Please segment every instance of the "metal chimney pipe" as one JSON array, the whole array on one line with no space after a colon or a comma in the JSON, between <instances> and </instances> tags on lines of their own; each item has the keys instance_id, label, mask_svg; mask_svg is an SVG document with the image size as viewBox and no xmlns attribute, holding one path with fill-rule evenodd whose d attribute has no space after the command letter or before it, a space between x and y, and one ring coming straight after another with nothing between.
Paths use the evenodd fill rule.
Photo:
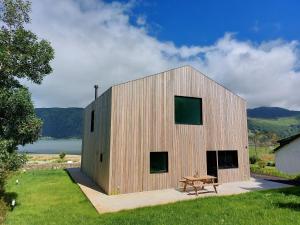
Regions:
<instances>
[{"instance_id":1,"label":"metal chimney pipe","mask_svg":"<svg viewBox=\"0 0 300 225\"><path fill-rule=\"evenodd\" d=\"M95 91L95 101L98 96L98 85L94 85Z\"/></svg>"}]
</instances>

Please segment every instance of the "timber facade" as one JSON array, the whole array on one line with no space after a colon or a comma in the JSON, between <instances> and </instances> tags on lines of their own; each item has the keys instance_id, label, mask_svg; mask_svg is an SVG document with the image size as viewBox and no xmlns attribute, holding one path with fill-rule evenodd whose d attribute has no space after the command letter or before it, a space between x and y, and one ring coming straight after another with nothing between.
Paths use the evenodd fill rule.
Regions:
<instances>
[{"instance_id":1,"label":"timber facade","mask_svg":"<svg viewBox=\"0 0 300 225\"><path fill-rule=\"evenodd\" d=\"M217 175L219 183L248 180L250 176L249 166L246 101L188 65L172 70L113 86L85 108L82 150L82 159L81 170L91 178L108 194L114 194L136 192L178 187L178 181L184 176L197 174L202 175Z\"/></svg>"}]
</instances>

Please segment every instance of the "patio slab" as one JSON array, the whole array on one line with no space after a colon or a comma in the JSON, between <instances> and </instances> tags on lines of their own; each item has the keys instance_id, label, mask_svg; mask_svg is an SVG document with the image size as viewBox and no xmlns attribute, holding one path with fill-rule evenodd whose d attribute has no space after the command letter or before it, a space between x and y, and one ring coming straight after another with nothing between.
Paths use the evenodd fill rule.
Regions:
<instances>
[{"instance_id":1,"label":"patio slab","mask_svg":"<svg viewBox=\"0 0 300 225\"><path fill-rule=\"evenodd\" d=\"M69 168L67 170L74 181L78 184L82 191L90 201L95 208L99 213L116 212L122 210L132 209L142 207L158 205L204 197L211 196L220 196L238 194L256 190L276 189L277 188L291 187L291 185L280 183L258 178L252 178L248 181L236 182L221 184L218 188L218 194L214 193L213 187L206 187L204 191L199 192L198 196L196 196L193 190L190 193L184 192L174 189L168 189L133 193L116 195L106 195L91 179L81 172L80 168Z\"/></svg>"}]
</instances>

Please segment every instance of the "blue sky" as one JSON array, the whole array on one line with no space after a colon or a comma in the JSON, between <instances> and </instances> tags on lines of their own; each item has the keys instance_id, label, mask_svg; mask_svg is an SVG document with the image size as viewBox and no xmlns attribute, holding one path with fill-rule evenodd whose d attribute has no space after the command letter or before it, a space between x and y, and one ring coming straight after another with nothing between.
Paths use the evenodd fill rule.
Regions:
<instances>
[{"instance_id":1,"label":"blue sky","mask_svg":"<svg viewBox=\"0 0 300 225\"><path fill-rule=\"evenodd\" d=\"M257 42L266 41L281 38L287 40L300 40L300 34L297 27L300 27L300 1L294 0L255 0L251 1L231 0L213 0L209 1L195 0L189 0L185 1L181 0L161 0L141 1L137 0L136 5L133 9L133 15L145 15L151 33L161 40L166 41L171 40L178 45L208 45L213 43L227 32L232 32L236 33L236 37L241 40L251 40Z\"/></svg>"},{"instance_id":2,"label":"blue sky","mask_svg":"<svg viewBox=\"0 0 300 225\"><path fill-rule=\"evenodd\" d=\"M53 4L53 0L32 0L32 24L28 27L41 37L50 41L55 50L55 58L52 63L54 72L45 78L42 85L35 85L28 82L36 107L59 107L86 106L93 98L93 84L100 84L99 93L104 92L112 85L150 75L176 67L189 64L247 100L248 108L262 106L277 106L292 109L300 109L300 50L299 46L300 40L299 34L300 20L300 2L294 0L286 1L281 0L241 1L234 0L218 1L204 1L188 0L184 1L166 0L143 1L139 0L128 1L80 0L60 0Z\"/></svg>"}]
</instances>

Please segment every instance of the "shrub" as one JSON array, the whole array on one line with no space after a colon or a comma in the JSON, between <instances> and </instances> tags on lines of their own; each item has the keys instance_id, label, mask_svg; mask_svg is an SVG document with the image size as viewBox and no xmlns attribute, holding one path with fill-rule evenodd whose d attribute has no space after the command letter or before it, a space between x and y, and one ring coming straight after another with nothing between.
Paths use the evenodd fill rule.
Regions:
<instances>
[{"instance_id":1,"label":"shrub","mask_svg":"<svg viewBox=\"0 0 300 225\"><path fill-rule=\"evenodd\" d=\"M300 181L300 174L298 175L294 178L294 180L299 181Z\"/></svg>"},{"instance_id":2,"label":"shrub","mask_svg":"<svg viewBox=\"0 0 300 225\"><path fill-rule=\"evenodd\" d=\"M265 168L266 166L266 162L261 160L259 161L258 162L258 166L261 168Z\"/></svg>"},{"instance_id":3,"label":"shrub","mask_svg":"<svg viewBox=\"0 0 300 225\"><path fill-rule=\"evenodd\" d=\"M271 161L268 161L267 164L268 165L266 166L275 167L275 162Z\"/></svg>"},{"instance_id":4,"label":"shrub","mask_svg":"<svg viewBox=\"0 0 300 225\"><path fill-rule=\"evenodd\" d=\"M63 160L65 158L66 154L67 153L61 152L59 155L60 159Z\"/></svg>"},{"instance_id":5,"label":"shrub","mask_svg":"<svg viewBox=\"0 0 300 225\"><path fill-rule=\"evenodd\" d=\"M251 155L249 159L250 163L250 164L254 164L260 159L255 155L252 155L252 157Z\"/></svg>"},{"instance_id":6,"label":"shrub","mask_svg":"<svg viewBox=\"0 0 300 225\"><path fill-rule=\"evenodd\" d=\"M5 182L8 176L11 172L16 171L20 168L26 163L27 159L26 155L17 153L16 151L10 152L6 149L9 149L10 143L9 141L0 139L0 197L4 194L5 190L4 188L5 186Z\"/></svg>"}]
</instances>

